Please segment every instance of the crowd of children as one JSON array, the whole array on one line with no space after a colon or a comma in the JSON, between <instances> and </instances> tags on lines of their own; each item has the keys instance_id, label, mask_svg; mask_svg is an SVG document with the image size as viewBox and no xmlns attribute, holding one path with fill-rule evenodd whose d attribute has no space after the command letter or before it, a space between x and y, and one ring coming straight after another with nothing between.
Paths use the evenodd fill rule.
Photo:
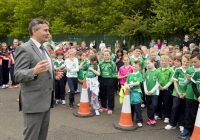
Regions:
<instances>
[{"instance_id":1,"label":"crowd of children","mask_svg":"<svg viewBox=\"0 0 200 140\"><path fill-rule=\"evenodd\" d=\"M14 73L14 63L15 63L14 59L15 51L16 47L23 43L24 42L19 41L18 39L14 39L13 41L13 45L9 46L6 42L0 43L0 88L4 89L9 88L14 88L19 87L19 84L15 82ZM10 74L11 83L9 86L9 75Z\"/></svg>"},{"instance_id":2,"label":"crowd of children","mask_svg":"<svg viewBox=\"0 0 200 140\"><path fill-rule=\"evenodd\" d=\"M129 52L120 48L116 50L115 54L113 54L109 45L105 48L102 49L97 53L96 49L88 49L85 44L83 41L79 50L75 47L65 49L61 43L58 50L56 50L54 54L52 51L52 56L57 56L57 58L53 57L55 67L61 66L61 61L64 70L66 70L66 76L62 83L66 84L67 80L70 89L69 102L69 108L71 109L75 107L74 102L74 96L76 89L80 89L80 95L83 81L86 80L88 90L89 100L95 111L96 115L100 115L101 112L107 111L108 114L112 114L114 109L114 95L120 91L125 92L119 89L129 89L130 93L130 99L132 114L132 120L136 112L136 122L139 127L143 127L142 107L147 107L148 125L154 125L158 119L164 119L164 123L169 124L164 128L167 130L175 129L178 122L181 133L178 138L183 138L192 133L192 129L193 129L199 102L200 102L200 89L198 83L200 67L200 59L199 48L194 44L190 44L190 47L185 46L180 50L179 46L173 46L164 44L159 47L156 44L148 50L146 46L132 46ZM65 86L62 86L63 90L56 88L59 92L55 91L56 103L57 103L61 100L62 104L66 104L63 97L65 93ZM99 105L98 96L100 101L101 106ZM60 65L57 64L59 60Z\"/></svg>"},{"instance_id":3,"label":"crowd of children","mask_svg":"<svg viewBox=\"0 0 200 140\"><path fill-rule=\"evenodd\" d=\"M66 83L69 87L69 108L73 110L75 99L74 93L79 90L81 94L82 85L85 79L88 89L89 102L95 111L96 115L100 115L101 112L107 111L108 114L112 114L115 106L115 100L114 95L118 93L122 89L128 89L130 92L130 99L132 114L132 120L136 112L136 122L139 127L143 127L142 107L147 107L147 117L148 115L147 125L155 125L157 120L163 118L165 123L167 124L165 128L167 130L175 129L178 122L181 133L178 138L183 138L192 133L195 121L198 105L200 102L200 89L199 85L200 77L200 59L199 48L194 44L190 44L190 47L184 46L181 51L178 46L174 46L163 44L159 48L156 44L149 49L145 46L132 46L129 52L120 48L116 50L115 55L111 50L111 46L102 47L98 52L93 48L88 49L83 41L80 48L76 47L78 42L74 42L72 46L67 42L64 46L61 42L58 49L54 50L52 46L47 44L46 46L50 53L54 63L54 67L63 70L64 74L63 78L56 82L55 87L55 95L56 105L60 102L64 105L66 104L65 93ZM18 41L16 38L13 43L14 45L9 49L6 43L1 43L0 58L0 85L3 88L9 87L11 88L19 86L14 81L14 76L13 72L14 64L14 52ZM8 86L9 78L9 68L10 70L12 84Z\"/></svg>"}]
</instances>

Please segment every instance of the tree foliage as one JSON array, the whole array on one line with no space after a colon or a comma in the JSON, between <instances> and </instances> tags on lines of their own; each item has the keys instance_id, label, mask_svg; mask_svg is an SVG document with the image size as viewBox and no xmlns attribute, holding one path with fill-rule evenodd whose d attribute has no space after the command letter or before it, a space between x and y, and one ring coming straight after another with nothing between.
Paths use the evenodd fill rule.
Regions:
<instances>
[{"instance_id":1,"label":"tree foliage","mask_svg":"<svg viewBox=\"0 0 200 140\"><path fill-rule=\"evenodd\" d=\"M135 35L139 34L145 36L158 34L164 36L171 34L184 33L186 32L192 34L196 33L199 27L200 0L129 0L56 0L16 0L0 0L0 30L1 28L0 36L19 37L28 36L28 30L27 30L29 22L34 18L42 18L48 20L50 23L50 30L53 35L62 34L88 35L99 34L115 34L124 36L129 35Z\"/></svg>"}]
</instances>

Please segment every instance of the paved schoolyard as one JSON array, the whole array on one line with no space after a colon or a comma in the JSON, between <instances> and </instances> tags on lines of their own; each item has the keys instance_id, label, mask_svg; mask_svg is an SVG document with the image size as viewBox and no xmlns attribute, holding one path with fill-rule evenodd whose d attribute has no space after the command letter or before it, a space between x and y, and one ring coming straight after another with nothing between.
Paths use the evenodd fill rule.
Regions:
<instances>
[{"instance_id":1,"label":"paved schoolyard","mask_svg":"<svg viewBox=\"0 0 200 140\"><path fill-rule=\"evenodd\" d=\"M122 131L118 130L113 127L113 122L118 121L120 116L121 106L118 101L119 97L117 94L115 97L115 109L112 115L109 115L105 112L99 116L95 116L90 118L80 118L74 117L73 112L77 110L77 107L71 111L68 107L68 100L66 105L59 104L55 108L51 109L51 117L49 131L48 136L48 140L108 140L113 140L117 139L124 140L178 140L178 135L180 134L179 129L168 131L163 129L165 125L162 120L159 120L155 126L150 126L146 125L147 116L146 113L146 109L143 110L143 114L144 122L143 127L131 132ZM18 111L18 103L15 101L18 96L18 88L13 89L0 89L0 140L18 140L22 139L23 126L22 113ZM78 103L79 98L79 94L75 94L75 102ZM66 94L66 99L68 99L68 93ZM190 140L187 137L186 140Z\"/></svg>"}]
</instances>

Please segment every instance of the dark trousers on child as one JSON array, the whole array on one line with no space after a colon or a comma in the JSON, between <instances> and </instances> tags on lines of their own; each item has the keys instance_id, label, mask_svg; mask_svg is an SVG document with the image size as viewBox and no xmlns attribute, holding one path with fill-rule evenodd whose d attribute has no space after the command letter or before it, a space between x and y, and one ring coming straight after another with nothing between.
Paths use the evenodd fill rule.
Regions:
<instances>
[{"instance_id":1,"label":"dark trousers on child","mask_svg":"<svg viewBox=\"0 0 200 140\"><path fill-rule=\"evenodd\" d=\"M158 102L158 95L153 95L149 96L146 96L147 113L148 117L150 120L154 119L154 114L156 111L157 106Z\"/></svg>"},{"instance_id":2,"label":"dark trousers on child","mask_svg":"<svg viewBox=\"0 0 200 140\"><path fill-rule=\"evenodd\" d=\"M69 98L74 99L74 95L75 91L76 88L78 83L78 79L77 78L69 77L66 79L68 80L68 84L70 89L70 94Z\"/></svg>"},{"instance_id":3,"label":"dark trousers on child","mask_svg":"<svg viewBox=\"0 0 200 140\"><path fill-rule=\"evenodd\" d=\"M144 91L143 82L142 84L141 82L140 87L142 91L142 98L143 102L142 103L146 105L146 96Z\"/></svg>"},{"instance_id":4,"label":"dark trousers on child","mask_svg":"<svg viewBox=\"0 0 200 140\"><path fill-rule=\"evenodd\" d=\"M103 77L99 78L100 86L100 92L99 96L100 96L101 105L103 108L107 108L107 102L108 104L108 109L113 110L114 108L114 78L101 78Z\"/></svg>"},{"instance_id":5,"label":"dark trousers on child","mask_svg":"<svg viewBox=\"0 0 200 140\"><path fill-rule=\"evenodd\" d=\"M55 85L55 99L61 100L59 99L64 100L65 100L65 88L66 80L66 76L63 76L60 80L56 80Z\"/></svg>"},{"instance_id":6,"label":"dark trousers on child","mask_svg":"<svg viewBox=\"0 0 200 140\"><path fill-rule=\"evenodd\" d=\"M4 85L8 84L9 80L9 68L3 68L2 66L2 74L3 80L3 84L6 84Z\"/></svg>"},{"instance_id":7,"label":"dark trousers on child","mask_svg":"<svg viewBox=\"0 0 200 140\"><path fill-rule=\"evenodd\" d=\"M171 94L169 90L161 90L159 95L158 98L158 102L156 114L158 116L161 118L162 118L162 114L164 114L164 118L169 118L170 120L171 110L171 103L172 105L171 100L172 97Z\"/></svg>"},{"instance_id":8,"label":"dark trousers on child","mask_svg":"<svg viewBox=\"0 0 200 140\"><path fill-rule=\"evenodd\" d=\"M196 118L198 108L199 104L199 102L195 100L191 99L186 99L186 105L185 120L185 124L184 128L191 132L193 131L194 126Z\"/></svg>"},{"instance_id":9,"label":"dark trousers on child","mask_svg":"<svg viewBox=\"0 0 200 140\"><path fill-rule=\"evenodd\" d=\"M171 115L170 121L170 125L174 127L175 126L177 125L178 119L179 121L179 126L184 126L184 124L185 118L184 120L185 114L185 99L180 99L182 98L176 97L174 95L173 99L173 103Z\"/></svg>"},{"instance_id":10,"label":"dark trousers on child","mask_svg":"<svg viewBox=\"0 0 200 140\"><path fill-rule=\"evenodd\" d=\"M134 120L134 113L136 113L136 122L139 123L143 123L142 112L141 107L141 103L137 104L131 104L131 108L132 120Z\"/></svg>"},{"instance_id":11,"label":"dark trousers on child","mask_svg":"<svg viewBox=\"0 0 200 140\"><path fill-rule=\"evenodd\" d=\"M11 64L10 67L10 75L12 83L12 85L16 85L18 83L15 82L14 71L14 64Z\"/></svg>"},{"instance_id":12,"label":"dark trousers on child","mask_svg":"<svg viewBox=\"0 0 200 140\"><path fill-rule=\"evenodd\" d=\"M114 81L114 87L115 85L114 91L120 91L121 87L121 85L119 83L119 79L115 78Z\"/></svg>"},{"instance_id":13,"label":"dark trousers on child","mask_svg":"<svg viewBox=\"0 0 200 140\"><path fill-rule=\"evenodd\" d=\"M2 65L0 65L0 86L4 85L3 84L3 78L2 75L3 77L2 72Z\"/></svg>"}]
</instances>

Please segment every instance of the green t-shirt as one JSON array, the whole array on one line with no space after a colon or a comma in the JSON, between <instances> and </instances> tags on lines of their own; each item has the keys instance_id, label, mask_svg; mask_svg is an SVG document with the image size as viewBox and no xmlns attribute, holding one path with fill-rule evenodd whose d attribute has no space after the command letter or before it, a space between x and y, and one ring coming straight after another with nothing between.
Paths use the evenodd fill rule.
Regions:
<instances>
[{"instance_id":1,"label":"green t-shirt","mask_svg":"<svg viewBox=\"0 0 200 140\"><path fill-rule=\"evenodd\" d=\"M158 69L161 75L162 79L162 81L160 85L163 87L169 82L174 82L172 80L173 72L170 67L164 68L161 67L159 68Z\"/></svg>"},{"instance_id":2,"label":"green t-shirt","mask_svg":"<svg viewBox=\"0 0 200 140\"><path fill-rule=\"evenodd\" d=\"M142 71L146 66L144 59L141 57L140 57L137 59L133 57L130 57L130 64L133 65L133 63L135 60L139 60L141 64L140 73L142 73Z\"/></svg>"},{"instance_id":3,"label":"green t-shirt","mask_svg":"<svg viewBox=\"0 0 200 140\"><path fill-rule=\"evenodd\" d=\"M82 69L79 69L78 73L77 71L78 79L83 80L84 80L86 72L87 67L88 68L89 63L88 59L87 62L86 60L82 66ZM82 61L80 59L78 62L79 66L80 65Z\"/></svg>"},{"instance_id":4,"label":"green t-shirt","mask_svg":"<svg viewBox=\"0 0 200 140\"><path fill-rule=\"evenodd\" d=\"M147 90L150 91L153 89L157 82L160 84L162 83L162 80L160 72L158 69L154 69L156 70L147 70L144 77L144 81L146 81ZM151 94L153 95L159 95L159 90L160 92L159 88L156 90L154 90L156 91Z\"/></svg>"},{"instance_id":5,"label":"green t-shirt","mask_svg":"<svg viewBox=\"0 0 200 140\"><path fill-rule=\"evenodd\" d=\"M86 72L86 77L89 78L93 78L97 76L93 71L89 70L90 67L94 69L94 66L94 65L89 64L88 68ZM96 71L100 72L99 64L98 66L97 64L97 69L95 69Z\"/></svg>"},{"instance_id":6,"label":"green t-shirt","mask_svg":"<svg viewBox=\"0 0 200 140\"><path fill-rule=\"evenodd\" d=\"M58 68L59 67L64 66L65 68L65 61L64 60L58 61L60 60L55 60L54 63L54 67Z\"/></svg>"},{"instance_id":7,"label":"green t-shirt","mask_svg":"<svg viewBox=\"0 0 200 140\"><path fill-rule=\"evenodd\" d=\"M140 82L141 84L142 80L143 82L142 75L139 71L135 73L130 73L127 78L126 81L127 84L135 83L136 82ZM140 87L140 83L138 86L132 86L130 89L138 92L142 92Z\"/></svg>"},{"instance_id":8,"label":"green t-shirt","mask_svg":"<svg viewBox=\"0 0 200 140\"><path fill-rule=\"evenodd\" d=\"M177 68L174 74L172 79L175 81L177 81L178 89L181 94L186 93L187 86L186 86L184 82L186 78L186 71L183 71L182 67L178 68ZM179 97L178 93L177 93L175 88L174 87L173 94L171 95L178 97Z\"/></svg>"},{"instance_id":9,"label":"green t-shirt","mask_svg":"<svg viewBox=\"0 0 200 140\"><path fill-rule=\"evenodd\" d=\"M194 99L194 92L192 86L192 81L189 81L188 86L187 84L186 94L186 98L189 99ZM190 75L192 77L195 71L193 67L189 67L186 71L186 75Z\"/></svg>"},{"instance_id":10,"label":"green t-shirt","mask_svg":"<svg viewBox=\"0 0 200 140\"><path fill-rule=\"evenodd\" d=\"M99 64L100 70L100 74L102 78L117 78L117 69L116 64L112 61L107 62L103 61L103 62Z\"/></svg>"},{"instance_id":11,"label":"green t-shirt","mask_svg":"<svg viewBox=\"0 0 200 140\"><path fill-rule=\"evenodd\" d=\"M196 71L193 75L191 79L193 83L194 82L195 83L198 91L200 94L200 71L198 71L200 70ZM194 98L197 102L198 99L196 95L194 93Z\"/></svg>"}]
</instances>

